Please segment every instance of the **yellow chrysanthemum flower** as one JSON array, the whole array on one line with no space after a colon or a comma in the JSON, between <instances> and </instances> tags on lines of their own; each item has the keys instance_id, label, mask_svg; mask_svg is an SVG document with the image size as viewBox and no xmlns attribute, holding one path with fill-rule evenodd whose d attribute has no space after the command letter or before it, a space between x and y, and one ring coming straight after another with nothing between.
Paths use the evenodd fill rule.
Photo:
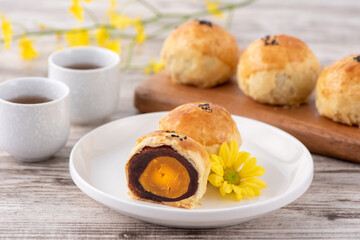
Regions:
<instances>
[{"instance_id":1,"label":"yellow chrysanthemum flower","mask_svg":"<svg viewBox=\"0 0 360 240\"><path fill-rule=\"evenodd\" d=\"M116 0L109 0L110 8L116 9L115 8L117 7L117 3Z\"/></svg>"},{"instance_id":2,"label":"yellow chrysanthemum flower","mask_svg":"<svg viewBox=\"0 0 360 240\"><path fill-rule=\"evenodd\" d=\"M18 43L18 47L19 46L22 58L26 60L30 60L38 56L38 54L34 47L33 46L33 40L28 39L28 38L24 36L22 37L21 37Z\"/></svg>"},{"instance_id":3,"label":"yellow chrysanthemum flower","mask_svg":"<svg viewBox=\"0 0 360 240\"><path fill-rule=\"evenodd\" d=\"M165 65L163 61L161 60L157 62L156 62L154 58L153 58L150 60L150 64L144 69L144 73L147 74L160 72L163 68L164 70Z\"/></svg>"},{"instance_id":4,"label":"yellow chrysanthemum flower","mask_svg":"<svg viewBox=\"0 0 360 240\"><path fill-rule=\"evenodd\" d=\"M95 38L97 42L99 45L103 45L108 39L110 35L109 32L109 30L105 27L98 27L100 28L96 29L95 34Z\"/></svg>"},{"instance_id":5,"label":"yellow chrysanthemum flower","mask_svg":"<svg viewBox=\"0 0 360 240\"><path fill-rule=\"evenodd\" d=\"M110 34L109 30L105 27L99 27L95 32L95 38L97 42L98 45L109 49L117 53L120 53L121 49L120 41L119 39L111 40L110 38Z\"/></svg>"},{"instance_id":6,"label":"yellow chrysanthemum flower","mask_svg":"<svg viewBox=\"0 0 360 240\"><path fill-rule=\"evenodd\" d=\"M121 53L121 47L120 40L118 39L114 39L116 40L107 40L102 46L115 52L119 54Z\"/></svg>"},{"instance_id":7,"label":"yellow chrysanthemum flower","mask_svg":"<svg viewBox=\"0 0 360 240\"><path fill-rule=\"evenodd\" d=\"M38 28L42 30L44 30L48 28L43 24L38 24Z\"/></svg>"},{"instance_id":8,"label":"yellow chrysanthemum flower","mask_svg":"<svg viewBox=\"0 0 360 240\"><path fill-rule=\"evenodd\" d=\"M135 39L136 43L141 43L145 41L147 37L140 17L137 17L136 19L131 22L131 26L132 24L135 28L137 33L137 35Z\"/></svg>"},{"instance_id":9,"label":"yellow chrysanthemum flower","mask_svg":"<svg viewBox=\"0 0 360 240\"><path fill-rule=\"evenodd\" d=\"M9 49L11 45L12 37L13 34L12 25L10 21L6 19L6 18L3 14L1 17L2 22L1 26L2 34L4 41L4 47L5 49Z\"/></svg>"},{"instance_id":10,"label":"yellow chrysanthemum flower","mask_svg":"<svg viewBox=\"0 0 360 240\"><path fill-rule=\"evenodd\" d=\"M80 0L72 0L72 4L69 9L69 12L74 15L75 18L79 21L83 21L83 9L81 5L80 4Z\"/></svg>"},{"instance_id":11,"label":"yellow chrysanthemum flower","mask_svg":"<svg viewBox=\"0 0 360 240\"><path fill-rule=\"evenodd\" d=\"M135 40L137 44L143 43L146 39L146 34L143 27L138 27L136 28L137 32L137 35Z\"/></svg>"},{"instance_id":12,"label":"yellow chrysanthemum flower","mask_svg":"<svg viewBox=\"0 0 360 240\"><path fill-rule=\"evenodd\" d=\"M89 32L88 30L80 29L73 29L75 30L71 30L65 33L65 38L69 45L69 46L73 47L76 46L80 46L89 45Z\"/></svg>"},{"instance_id":13,"label":"yellow chrysanthemum flower","mask_svg":"<svg viewBox=\"0 0 360 240\"><path fill-rule=\"evenodd\" d=\"M119 15L115 10L111 9L107 11L107 15L108 15L110 20L110 24L120 29L124 29L131 25L132 19L125 15Z\"/></svg>"},{"instance_id":14,"label":"yellow chrysanthemum flower","mask_svg":"<svg viewBox=\"0 0 360 240\"><path fill-rule=\"evenodd\" d=\"M57 40L60 40L62 37L62 33L58 31L58 32L55 33L56 35Z\"/></svg>"},{"instance_id":15,"label":"yellow chrysanthemum flower","mask_svg":"<svg viewBox=\"0 0 360 240\"><path fill-rule=\"evenodd\" d=\"M210 13L215 17L219 18L223 18L224 16L223 12L220 10L219 9L219 2L217 1L204 1L204 3L208 12Z\"/></svg>"},{"instance_id":16,"label":"yellow chrysanthemum flower","mask_svg":"<svg viewBox=\"0 0 360 240\"><path fill-rule=\"evenodd\" d=\"M244 196L249 197L260 196L260 189L266 187L266 183L256 177L262 176L266 170L262 167L257 165L257 161L255 157L250 158L250 154L246 152L240 152L237 144L234 140L228 145L227 143L223 143L219 151L219 155L212 154L210 158L211 162L211 168L212 172L209 176L208 180L213 186L218 187L222 196L234 192L238 201L242 200Z\"/></svg>"}]
</instances>

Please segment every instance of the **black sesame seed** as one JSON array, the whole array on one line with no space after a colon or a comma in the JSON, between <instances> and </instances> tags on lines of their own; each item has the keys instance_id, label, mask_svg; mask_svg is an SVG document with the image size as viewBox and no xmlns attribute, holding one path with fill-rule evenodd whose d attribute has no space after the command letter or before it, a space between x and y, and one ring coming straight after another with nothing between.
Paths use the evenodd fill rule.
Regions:
<instances>
[{"instance_id":1,"label":"black sesame seed","mask_svg":"<svg viewBox=\"0 0 360 240\"><path fill-rule=\"evenodd\" d=\"M271 40L271 36L267 35L267 36L264 37L266 38L262 38L260 39L264 41L264 46L271 45L279 45L277 41L276 40L277 36L276 35L272 37L274 38Z\"/></svg>"},{"instance_id":2,"label":"black sesame seed","mask_svg":"<svg viewBox=\"0 0 360 240\"><path fill-rule=\"evenodd\" d=\"M212 23L210 21L202 20L196 20L200 23L199 24L203 25L207 25L208 27L212 27Z\"/></svg>"},{"instance_id":3,"label":"black sesame seed","mask_svg":"<svg viewBox=\"0 0 360 240\"><path fill-rule=\"evenodd\" d=\"M183 139L181 138L178 139L181 141L183 141Z\"/></svg>"},{"instance_id":4,"label":"black sesame seed","mask_svg":"<svg viewBox=\"0 0 360 240\"><path fill-rule=\"evenodd\" d=\"M171 133L175 133L175 131L171 131Z\"/></svg>"},{"instance_id":5,"label":"black sesame seed","mask_svg":"<svg viewBox=\"0 0 360 240\"><path fill-rule=\"evenodd\" d=\"M359 56L352 58L358 62L360 62L360 54Z\"/></svg>"},{"instance_id":6,"label":"black sesame seed","mask_svg":"<svg viewBox=\"0 0 360 240\"><path fill-rule=\"evenodd\" d=\"M171 137L179 137L179 135L171 134Z\"/></svg>"},{"instance_id":7,"label":"black sesame seed","mask_svg":"<svg viewBox=\"0 0 360 240\"><path fill-rule=\"evenodd\" d=\"M185 139L187 139L187 136L182 137Z\"/></svg>"},{"instance_id":8,"label":"black sesame seed","mask_svg":"<svg viewBox=\"0 0 360 240\"><path fill-rule=\"evenodd\" d=\"M270 37L270 35L267 35L263 38L260 39L264 40L268 40Z\"/></svg>"},{"instance_id":9,"label":"black sesame seed","mask_svg":"<svg viewBox=\"0 0 360 240\"><path fill-rule=\"evenodd\" d=\"M168 130L165 132L170 133L170 131Z\"/></svg>"},{"instance_id":10,"label":"black sesame seed","mask_svg":"<svg viewBox=\"0 0 360 240\"><path fill-rule=\"evenodd\" d=\"M211 107L209 103L204 103L206 104L200 104L197 106L204 110L208 112L212 112Z\"/></svg>"}]
</instances>

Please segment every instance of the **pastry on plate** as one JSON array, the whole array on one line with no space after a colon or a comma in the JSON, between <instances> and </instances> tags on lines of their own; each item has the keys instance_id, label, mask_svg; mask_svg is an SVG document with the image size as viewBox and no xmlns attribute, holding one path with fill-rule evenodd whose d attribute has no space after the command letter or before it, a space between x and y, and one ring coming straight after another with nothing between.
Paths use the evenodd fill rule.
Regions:
<instances>
[{"instance_id":1,"label":"pastry on plate","mask_svg":"<svg viewBox=\"0 0 360 240\"><path fill-rule=\"evenodd\" d=\"M239 54L239 50L235 38L225 29L214 23L204 20L193 20L180 26L172 32L165 41L161 53L166 69L169 73L172 81L176 83L188 84L203 88L212 87L225 82L235 75Z\"/></svg>"},{"instance_id":2,"label":"pastry on plate","mask_svg":"<svg viewBox=\"0 0 360 240\"><path fill-rule=\"evenodd\" d=\"M204 102L202 103L190 103L179 106L171 111L159 121L159 129L166 130L174 130L187 135L204 146L207 151L211 154L218 154L220 147L223 142L230 142L234 139L240 147L242 141L236 124L232 118L231 115L226 109L219 105Z\"/></svg>"},{"instance_id":3,"label":"pastry on plate","mask_svg":"<svg viewBox=\"0 0 360 240\"><path fill-rule=\"evenodd\" d=\"M209 156L201 144L193 140L189 136L173 131L161 131L159 130L148 134L137 140L135 147L131 150L128 161L126 165L126 174L131 195L136 199L163 204L176 207L180 207L189 209L195 207L203 196L206 191L207 181L210 170L210 163Z\"/></svg>"},{"instance_id":4,"label":"pastry on plate","mask_svg":"<svg viewBox=\"0 0 360 240\"><path fill-rule=\"evenodd\" d=\"M267 104L282 105L297 106L305 102L315 87L320 68L318 59L305 43L296 37L280 34L282 35L267 36L251 43L244 52L241 57L238 65L237 76L239 86L244 93L256 101Z\"/></svg>"},{"instance_id":5,"label":"pastry on plate","mask_svg":"<svg viewBox=\"0 0 360 240\"><path fill-rule=\"evenodd\" d=\"M343 58L331 64L330 66L326 67L319 77L316 88L316 106L320 114L333 120L334 121L343 123L349 125L360 125L360 54L355 55L355 54Z\"/></svg>"}]
</instances>

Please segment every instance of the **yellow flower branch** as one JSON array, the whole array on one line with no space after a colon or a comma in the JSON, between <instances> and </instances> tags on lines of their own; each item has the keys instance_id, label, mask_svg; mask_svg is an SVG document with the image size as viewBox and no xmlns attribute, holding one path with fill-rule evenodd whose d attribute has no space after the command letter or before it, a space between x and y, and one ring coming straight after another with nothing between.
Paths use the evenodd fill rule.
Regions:
<instances>
[{"instance_id":1,"label":"yellow flower branch","mask_svg":"<svg viewBox=\"0 0 360 240\"><path fill-rule=\"evenodd\" d=\"M109 18L108 22L101 23L95 14L84 4L94 0L68 0L71 1L68 12L78 21L83 21L84 17L88 17L92 20L93 24L79 28L53 28L39 24L43 27L39 28L34 31L29 31L15 23L12 25L11 21L3 15L1 15L1 30L2 36L0 43L3 43L6 50L10 48L12 41L19 41L18 45L20 49L23 58L29 60L35 58L38 54L33 45L34 40L28 37L38 37L46 35L56 35L58 38L64 34L68 46L77 46L88 45L94 42L100 46L108 48L120 54L121 46L121 40L130 40L127 50L126 60L123 64L122 70L137 69L144 66L132 66L134 49L136 45L141 44L147 40L156 38L170 29L187 21L194 18L198 18L207 16L222 17L227 13L226 23L226 27L230 27L235 10L251 3L255 0L244 0L240 2L230 3L225 3L218 0L204 0L204 9L196 12L184 14L175 12L171 13L163 12L146 0L130 0L123 3L119 6L116 0L109 0L109 7L107 14ZM136 3L141 5L150 11L154 15L142 20L140 17L132 18L124 14L125 9L129 6ZM145 73L158 72L163 68L163 64L151 58L150 64L146 66ZM146 26L160 23L158 29L147 35ZM14 34L13 29L13 25L21 28L21 33ZM174 20L170 23L160 21L165 19ZM134 31L126 31L131 27Z\"/></svg>"}]
</instances>

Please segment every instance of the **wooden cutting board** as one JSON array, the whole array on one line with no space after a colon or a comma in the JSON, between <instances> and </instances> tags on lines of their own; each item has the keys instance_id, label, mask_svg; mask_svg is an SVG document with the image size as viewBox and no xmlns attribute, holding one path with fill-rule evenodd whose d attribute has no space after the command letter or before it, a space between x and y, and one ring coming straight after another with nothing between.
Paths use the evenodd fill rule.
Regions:
<instances>
[{"instance_id":1,"label":"wooden cutting board","mask_svg":"<svg viewBox=\"0 0 360 240\"><path fill-rule=\"evenodd\" d=\"M166 111L171 110L177 106L185 103L202 101L220 104L233 114L250 118L265 122L284 130L299 139L311 152L357 162L360 162L360 127L348 126L334 122L319 115L316 109L314 94L310 98L309 103L296 108L289 108L279 107L257 103L242 93L234 79L226 84L210 89L201 89L191 86L176 84L171 82L167 73L164 71L151 77L137 86L135 93L135 107L142 112L147 112Z\"/></svg>"}]
</instances>

